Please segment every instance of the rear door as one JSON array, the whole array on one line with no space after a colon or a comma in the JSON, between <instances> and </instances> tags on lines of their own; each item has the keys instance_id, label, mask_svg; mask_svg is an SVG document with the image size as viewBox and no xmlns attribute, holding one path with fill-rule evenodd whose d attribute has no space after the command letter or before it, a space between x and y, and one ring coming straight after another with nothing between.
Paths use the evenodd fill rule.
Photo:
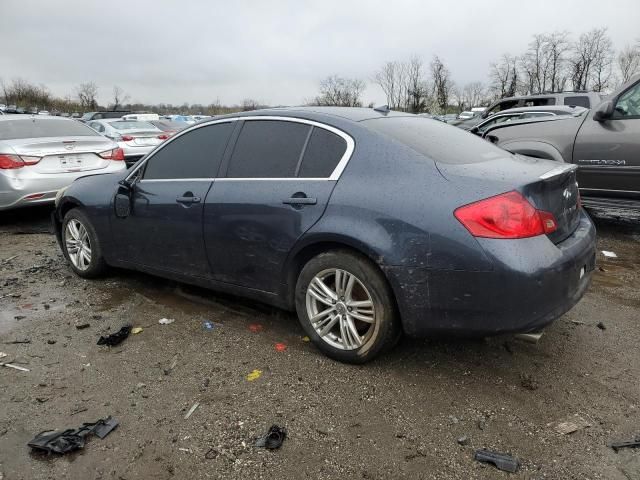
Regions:
<instances>
[{"instance_id":1,"label":"rear door","mask_svg":"<svg viewBox=\"0 0 640 480\"><path fill-rule=\"evenodd\" d=\"M225 122L200 127L178 136L153 153L141 167L141 174L133 171L132 175L140 174L140 178L133 187L131 212L127 218L114 218L112 225L115 241L122 260L132 262L146 267L173 272L189 276L210 277L210 270L205 251L202 233L202 221L203 207L207 193L219 168L233 128L233 122Z\"/></svg>"},{"instance_id":2,"label":"rear door","mask_svg":"<svg viewBox=\"0 0 640 480\"><path fill-rule=\"evenodd\" d=\"M217 180L206 200L204 215L204 231L206 247L215 280L269 292L278 292L284 260L298 238L321 218L338 176L353 149L353 140L347 135L331 127L303 120L274 117L247 117L240 126L233 152L223 168L225 175Z\"/></svg>"},{"instance_id":3,"label":"rear door","mask_svg":"<svg viewBox=\"0 0 640 480\"><path fill-rule=\"evenodd\" d=\"M615 110L612 118L600 122L593 120L593 113L586 119L578 133L575 144L573 158L579 169L578 179L581 190L594 196L607 195L640 196L640 83L635 83L615 100Z\"/></svg>"}]
</instances>

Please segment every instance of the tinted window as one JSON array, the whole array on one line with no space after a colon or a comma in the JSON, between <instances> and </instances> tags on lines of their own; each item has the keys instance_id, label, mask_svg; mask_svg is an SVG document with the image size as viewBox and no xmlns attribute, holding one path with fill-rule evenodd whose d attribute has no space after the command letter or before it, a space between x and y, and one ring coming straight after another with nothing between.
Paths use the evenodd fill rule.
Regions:
<instances>
[{"instance_id":1,"label":"tinted window","mask_svg":"<svg viewBox=\"0 0 640 480\"><path fill-rule=\"evenodd\" d=\"M202 127L171 140L161 149L149 159L146 165L144 175L144 179L201 178L208 178L216 176L219 167L230 135L233 128L233 123L223 123Z\"/></svg>"},{"instance_id":2,"label":"tinted window","mask_svg":"<svg viewBox=\"0 0 640 480\"><path fill-rule=\"evenodd\" d=\"M440 163L462 164L477 163L507 156L507 152L476 136L465 131L440 122L427 122L422 118L415 116L409 117L391 117L379 119L364 120L361 124L383 134Z\"/></svg>"},{"instance_id":3,"label":"tinted window","mask_svg":"<svg viewBox=\"0 0 640 480\"><path fill-rule=\"evenodd\" d=\"M590 108L590 102L588 97L584 96L578 96L576 97L565 97L564 100L564 105L577 106L585 107L586 108Z\"/></svg>"},{"instance_id":4,"label":"tinted window","mask_svg":"<svg viewBox=\"0 0 640 480\"><path fill-rule=\"evenodd\" d=\"M293 177L311 126L306 124L282 121L264 120L249 120L245 121L235 146L226 177L235 178L282 178Z\"/></svg>"},{"instance_id":5,"label":"tinted window","mask_svg":"<svg viewBox=\"0 0 640 480\"><path fill-rule=\"evenodd\" d=\"M115 122L110 122L110 125L114 128L118 130L158 130L155 126L148 122L140 121L117 121Z\"/></svg>"},{"instance_id":6,"label":"tinted window","mask_svg":"<svg viewBox=\"0 0 640 480\"><path fill-rule=\"evenodd\" d=\"M549 98L541 98L525 99L523 102L522 106L526 107L535 106L555 105L556 104L556 100L552 97L547 97Z\"/></svg>"},{"instance_id":7,"label":"tinted window","mask_svg":"<svg viewBox=\"0 0 640 480\"><path fill-rule=\"evenodd\" d=\"M637 117L640 116L640 83L638 83L626 91L620 96L616 104L613 118Z\"/></svg>"},{"instance_id":8,"label":"tinted window","mask_svg":"<svg viewBox=\"0 0 640 480\"><path fill-rule=\"evenodd\" d=\"M0 140L45 137L89 136L97 136L97 133L86 125L76 121L71 120L53 119L26 118L4 121L0 122Z\"/></svg>"},{"instance_id":9,"label":"tinted window","mask_svg":"<svg viewBox=\"0 0 640 480\"><path fill-rule=\"evenodd\" d=\"M346 151L347 146L346 142L342 137L324 129L315 127L311 134L298 175L299 177L308 178L324 178L329 177Z\"/></svg>"}]
</instances>

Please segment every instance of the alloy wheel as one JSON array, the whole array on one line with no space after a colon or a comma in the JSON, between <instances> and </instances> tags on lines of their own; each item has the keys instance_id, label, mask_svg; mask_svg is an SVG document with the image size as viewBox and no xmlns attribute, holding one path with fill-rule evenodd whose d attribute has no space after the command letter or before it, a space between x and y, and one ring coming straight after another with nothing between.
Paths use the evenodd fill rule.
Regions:
<instances>
[{"instance_id":1,"label":"alloy wheel","mask_svg":"<svg viewBox=\"0 0 640 480\"><path fill-rule=\"evenodd\" d=\"M78 269L83 271L89 269L91 262L91 245L88 233L84 225L74 217L67 223L65 235L65 242L66 248L69 258L74 266Z\"/></svg>"},{"instance_id":2,"label":"alloy wheel","mask_svg":"<svg viewBox=\"0 0 640 480\"><path fill-rule=\"evenodd\" d=\"M356 350L366 343L374 332L377 318L373 300L368 290L362 281L354 275L342 269L326 269L315 275L307 287L306 298L306 304L307 314L312 326L318 335L331 346L343 350Z\"/></svg>"}]
</instances>

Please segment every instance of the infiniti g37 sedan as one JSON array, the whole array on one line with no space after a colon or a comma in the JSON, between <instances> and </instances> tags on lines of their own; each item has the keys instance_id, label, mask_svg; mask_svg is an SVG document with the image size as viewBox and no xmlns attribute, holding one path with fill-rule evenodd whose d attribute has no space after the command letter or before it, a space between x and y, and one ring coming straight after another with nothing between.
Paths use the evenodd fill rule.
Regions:
<instances>
[{"instance_id":1,"label":"infiniti g37 sedan","mask_svg":"<svg viewBox=\"0 0 640 480\"><path fill-rule=\"evenodd\" d=\"M55 216L57 238L73 270L82 277L95 277L109 265L134 269L255 299L297 312L303 329L321 351L339 361L362 363L395 344L400 335L424 336L442 333L485 335L513 332L537 332L574 306L587 289L595 263L595 227L580 206L575 166L513 155L461 130L436 121L406 114L368 109L305 107L256 111L206 120L177 133L125 173L81 178L59 194Z\"/></svg>"}]
</instances>

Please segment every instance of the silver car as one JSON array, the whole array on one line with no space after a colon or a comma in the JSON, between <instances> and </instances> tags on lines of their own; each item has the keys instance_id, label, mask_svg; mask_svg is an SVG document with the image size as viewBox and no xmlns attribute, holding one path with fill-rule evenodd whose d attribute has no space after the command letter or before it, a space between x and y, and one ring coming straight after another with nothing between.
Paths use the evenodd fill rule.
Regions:
<instances>
[{"instance_id":1,"label":"silver car","mask_svg":"<svg viewBox=\"0 0 640 480\"><path fill-rule=\"evenodd\" d=\"M99 133L117 142L119 147L123 150L127 166L131 165L148 153L170 136L150 123L145 121L137 121L118 119L102 119L87 122L87 125L95 130Z\"/></svg>"},{"instance_id":2,"label":"silver car","mask_svg":"<svg viewBox=\"0 0 640 480\"><path fill-rule=\"evenodd\" d=\"M53 202L58 191L67 186L77 178L85 175L121 171L125 169L124 155L116 143L99 135L87 126L76 121L59 117L23 115L0 116L0 210L49 202Z\"/></svg>"}]
</instances>

